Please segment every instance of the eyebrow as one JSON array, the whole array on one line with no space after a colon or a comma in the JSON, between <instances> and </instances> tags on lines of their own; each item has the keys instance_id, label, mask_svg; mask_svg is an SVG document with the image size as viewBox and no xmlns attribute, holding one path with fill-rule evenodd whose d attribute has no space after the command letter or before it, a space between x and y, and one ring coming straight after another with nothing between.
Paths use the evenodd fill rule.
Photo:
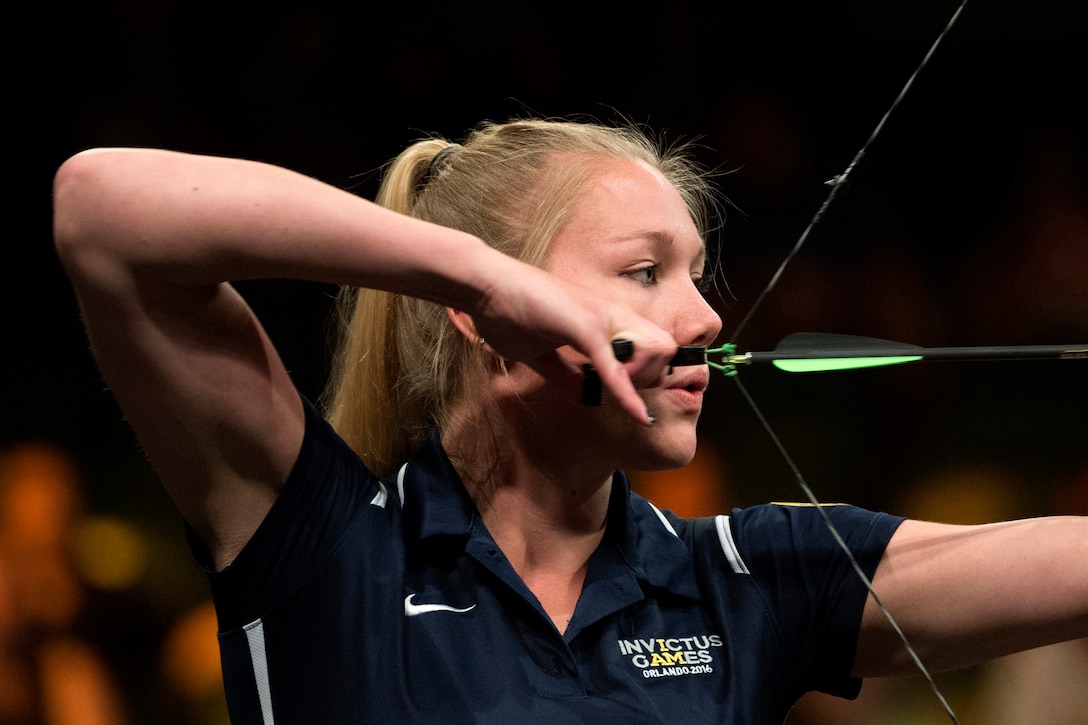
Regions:
<instances>
[{"instance_id":1,"label":"eyebrow","mask_svg":"<svg viewBox=\"0 0 1088 725\"><path fill-rule=\"evenodd\" d=\"M657 230L640 231L628 236L621 238L621 241L633 240L643 238L651 240L655 244L671 247L675 244L676 238L671 233ZM693 259L693 261L698 261L702 267L706 267L708 258L706 241L700 236L700 251Z\"/></svg>"}]
</instances>

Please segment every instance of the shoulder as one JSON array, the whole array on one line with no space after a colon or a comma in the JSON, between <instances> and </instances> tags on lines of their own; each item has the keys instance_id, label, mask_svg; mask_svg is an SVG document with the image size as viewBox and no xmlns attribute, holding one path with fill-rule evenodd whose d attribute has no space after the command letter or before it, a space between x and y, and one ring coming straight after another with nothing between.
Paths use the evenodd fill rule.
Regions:
<instances>
[{"instance_id":1,"label":"shoulder","mask_svg":"<svg viewBox=\"0 0 1088 725\"><path fill-rule=\"evenodd\" d=\"M728 518L740 545L745 548L780 547L799 549L836 545L835 536L836 531L851 548L885 547L896 529L902 522L903 518L844 504L769 503L751 507L734 509Z\"/></svg>"},{"instance_id":2,"label":"shoulder","mask_svg":"<svg viewBox=\"0 0 1088 725\"><path fill-rule=\"evenodd\" d=\"M698 560L707 565L723 566L735 573L751 573L753 564L760 569L781 567L787 562L810 564L827 558L831 553L840 552L843 543L856 555L879 560L892 536L902 522L903 518L848 505L814 505L786 503L769 503L740 508L716 516L685 518L645 502L690 548Z\"/></svg>"}]
</instances>

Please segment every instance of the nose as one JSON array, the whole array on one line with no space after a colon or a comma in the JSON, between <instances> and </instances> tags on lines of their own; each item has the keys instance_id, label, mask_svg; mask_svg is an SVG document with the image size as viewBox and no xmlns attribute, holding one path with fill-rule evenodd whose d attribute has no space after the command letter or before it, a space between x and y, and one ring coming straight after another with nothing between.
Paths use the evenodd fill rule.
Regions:
<instances>
[{"instance_id":1,"label":"nose","mask_svg":"<svg viewBox=\"0 0 1088 725\"><path fill-rule=\"evenodd\" d=\"M700 345L709 346L721 332L722 320L698 288L692 283L683 295L677 295L672 334L680 345Z\"/></svg>"}]
</instances>

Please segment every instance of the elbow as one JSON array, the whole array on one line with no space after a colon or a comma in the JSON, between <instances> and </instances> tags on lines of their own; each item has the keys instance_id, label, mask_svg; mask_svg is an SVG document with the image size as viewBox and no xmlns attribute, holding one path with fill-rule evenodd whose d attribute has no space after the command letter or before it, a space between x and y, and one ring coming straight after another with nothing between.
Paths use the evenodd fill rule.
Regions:
<instances>
[{"instance_id":1,"label":"elbow","mask_svg":"<svg viewBox=\"0 0 1088 725\"><path fill-rule=\"evenodd\" d=\"M55 173L53 187L53 237L54 247L63 266L69 275L80 276L82 270L105 251L114 236L109 232L110 212L108 185L105 172L110 152L106 150L82 151L66 160Z\"/></svg>"},{"instance_id":2,"label":"elbow","mask_svg":"<svg viewBox=\"0 0 1088 725\"><path fill-rule=\"evenodd\" d=\"M99 153L95 151L82 151L64 162L53 177L53 242L62 256L84 235L86 212L90 205L88 198L90 190L94 186Z\"/></svg>"},{"instance_id":3,"label":"elbow","mask_svg":"<svg viewBox=\"0 0 1088 725\"><path fill-rule=\"evenodd\" d=\"M80 240L86 236L85 211L88 206L88 187L93 185L94 165L93 152L82 152L65 161L56 172L53 184L53 231L54 245L62 261L67 266L79 244Z\"/></svg>"}]
</instances>

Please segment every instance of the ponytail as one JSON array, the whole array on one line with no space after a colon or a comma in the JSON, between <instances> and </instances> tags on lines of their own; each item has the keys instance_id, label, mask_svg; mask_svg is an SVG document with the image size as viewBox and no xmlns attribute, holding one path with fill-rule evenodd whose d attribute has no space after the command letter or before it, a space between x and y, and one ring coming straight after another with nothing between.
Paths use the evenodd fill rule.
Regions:
<instances>
[{"instance_id":1,"label":"ponytail","mask_svg":"<svg viewBox=\"0 0 1088 725\"><path fill-rule=\"evenodd\" d=\"M426 429L428 417L422 411L410 412L404 410L399 397L402 372L398 354L397 325L398 309L408 298L381 290L343 287L338 294L335 310L337 326L341 336L332 364L330 383L323 398L327 419L346 442L358 453L370 470L380 476L389 474L408 457ZM379 205L404 214L409 214L433 159L442 149L452 147L442 140L430 139L415 143L394 160L385 173L376 201ZM407 434L410 427L417 435Z\"/></svg>"}]
</instances>

